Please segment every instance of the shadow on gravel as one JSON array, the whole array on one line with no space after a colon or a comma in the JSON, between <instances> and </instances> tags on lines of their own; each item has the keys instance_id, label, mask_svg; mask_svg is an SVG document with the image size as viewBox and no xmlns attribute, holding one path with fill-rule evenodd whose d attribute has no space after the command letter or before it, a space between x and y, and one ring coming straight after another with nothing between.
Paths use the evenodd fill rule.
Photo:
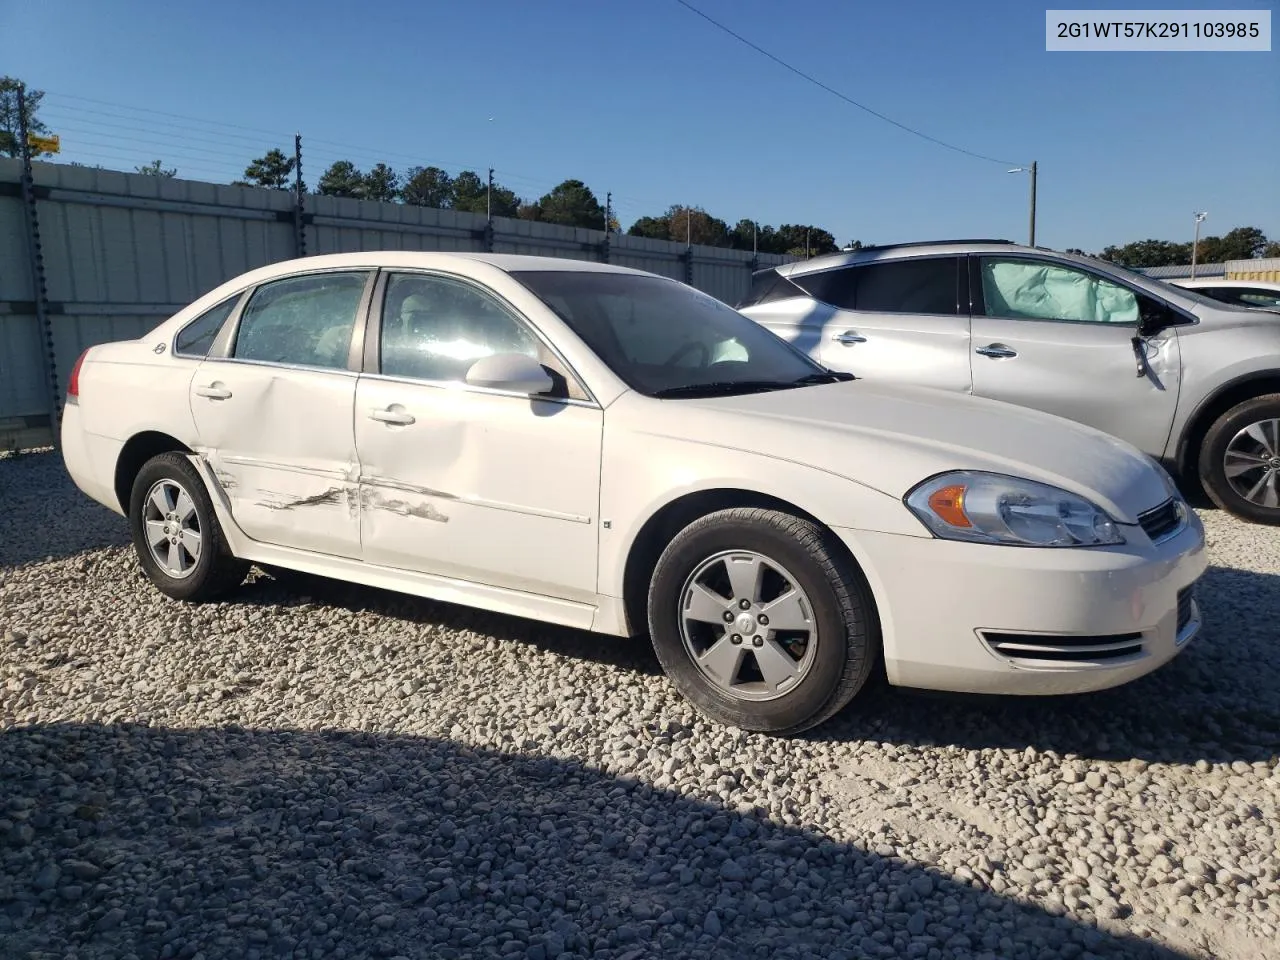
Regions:
<instances>
[{"instance_id":1,"label":"shadow on gravel","mask_svg":"<svg viewBox=\"0 0 1280 960\"><path fill-rule=\"evenodd\" d=\"M790 828L554 759L468 750L446 741L355 733L253 732L237 728L182 731L133 726L53 725L0 732L0 955L56 957L221 958L368 956L557 958L895 956L1039 957L1108 956L1175 958L1185 955L1050 915L929 871Z\"/></svg>"},{"instance_id":2,"label":"shadow on gravel","mask_svg":"<svg viewBox=\"0 0 1280 960\"><path fill-rule=\"evenodd\" d=\"M42 452L0 457L0 570L51 560L59 560L101 548L124 546L131 542L127 521L81 494L66 473L59 454Z\"/></svg>"},{"instance_id":3,"label":"shadow on gravel","mask_svg":"<svg viewBox=\"0 0 1280 960\"><path fill-rule=\"evenodd\" d=\"M1269 761L1280 749L1280 576L1212 566L1196 590L1205 625L1200 635L1171 663L1132 684L1091 694L1044 698L954 695L887 688L877 690L810 735L819 740L868 738L912 745L954 745L969 749L998 748L1022 750L1027 747L1102 759L1190 764L1202 759L1215 763Z\"/></svg>"}]
</instances>

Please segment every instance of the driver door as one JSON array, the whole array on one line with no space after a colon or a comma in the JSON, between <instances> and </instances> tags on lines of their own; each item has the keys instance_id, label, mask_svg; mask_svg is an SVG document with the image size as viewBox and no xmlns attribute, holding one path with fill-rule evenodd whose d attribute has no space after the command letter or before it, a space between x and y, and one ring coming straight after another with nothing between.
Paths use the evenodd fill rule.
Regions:
<instances>
[{"instance_id":1,"label":"driver door","mask_svg":"<svg viewBox=\"0 0 1280 960\"><path fill-rule=\"evenodd\" d=\"M973 394L1041 410L1092 426L1130 442L1152 456L1164 456L1177 403L1180 383L1180 349L1175 326L1145 338L1139 337L1139 317L1166 312L1165 306L1152 298L1076 266L1036 257L971 256Z\"/></svg>"}]
</instances>

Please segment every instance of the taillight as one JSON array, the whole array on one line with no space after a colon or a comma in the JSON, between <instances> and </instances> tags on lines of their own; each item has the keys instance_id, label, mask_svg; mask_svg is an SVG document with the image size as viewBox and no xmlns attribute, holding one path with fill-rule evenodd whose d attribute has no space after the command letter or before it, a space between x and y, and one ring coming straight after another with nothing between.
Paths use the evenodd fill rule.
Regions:
<instances>
[{"instance_id":1,"label":"taillight","mask_svg":"<svg viewBox=\"0 0 1280 960\"><path fill-rule=\"evenodd\" d=\"M67 390L67 401L71 403L78 403L79 383L79 375L84 359L89 351L87 349L80 354L72 368L69 376Z\"/></svg>"}]
</instances>

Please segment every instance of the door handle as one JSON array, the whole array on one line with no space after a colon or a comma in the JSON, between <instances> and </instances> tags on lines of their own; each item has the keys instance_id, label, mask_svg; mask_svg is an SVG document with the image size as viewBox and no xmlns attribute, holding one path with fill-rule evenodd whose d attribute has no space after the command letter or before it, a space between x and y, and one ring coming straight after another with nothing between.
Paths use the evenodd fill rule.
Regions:
<instances>
[{"instance_id":1,"label":"door handle","mask_svg":"<svg viewBox=\"0 0 1280 960\"><path fill-rule=\"evenodd\" d=\"M857 334L855 331L849 330L842 333L833 335L831 339L835 342L845 345L851 345L857 343L863 343L867 342L867 338Z\"/></svg>"},{"instance_id":2,"label":"door handle","mask_svg":"<svg viewBox=\"0 0 1280 960\"><path fill-rule=\"evenodd\" d=\"M232 392L226 388L219 382L216 382L211 384L203 386L197 386L194 391L196 395L214 400L222 400L232 398Z\"/></svg>"},{"instance_id":3,"label":"door handle","mask_svg":"<svg viewBox=\"0 0 1280 960\"><path fill-rule=\"evenodd\" d=\"M1012 358L1018 355L1016 351L1002 344L994 343L984 347L975 348L975 352L981 355L993 358Z\"/></svg>"},{"instance_id":4,"label":"door handle","mask_svg":"<svg viewBox=\"0 0 1280 960\"><path fill-rule=\"evenodd\" d=\"M370 419L388 424L399 425L410 425L416 422L416 418L411 414L402 410L389 409L374 410L369 415Z\"/></svg>"}]
</instances>

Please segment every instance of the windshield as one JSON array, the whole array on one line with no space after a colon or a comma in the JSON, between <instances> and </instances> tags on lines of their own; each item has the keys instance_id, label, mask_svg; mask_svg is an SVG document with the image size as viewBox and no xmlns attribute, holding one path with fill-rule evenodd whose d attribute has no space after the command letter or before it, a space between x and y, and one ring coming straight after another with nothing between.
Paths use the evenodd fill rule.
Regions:
<instances>
[{"instance_id":1,"label":"windshield","mask_svg":"<svg viewBox=\"0 0 1280 960\"><path fill-rule=\"evenodd\" d=\"M632 389L650 396L671 397L751 392L850 379L827 370L763 327L714 298L675 281L659 277L607 272L569 271L515 271L512 275L541 299Z\"/></svg>"}]
</instances>

